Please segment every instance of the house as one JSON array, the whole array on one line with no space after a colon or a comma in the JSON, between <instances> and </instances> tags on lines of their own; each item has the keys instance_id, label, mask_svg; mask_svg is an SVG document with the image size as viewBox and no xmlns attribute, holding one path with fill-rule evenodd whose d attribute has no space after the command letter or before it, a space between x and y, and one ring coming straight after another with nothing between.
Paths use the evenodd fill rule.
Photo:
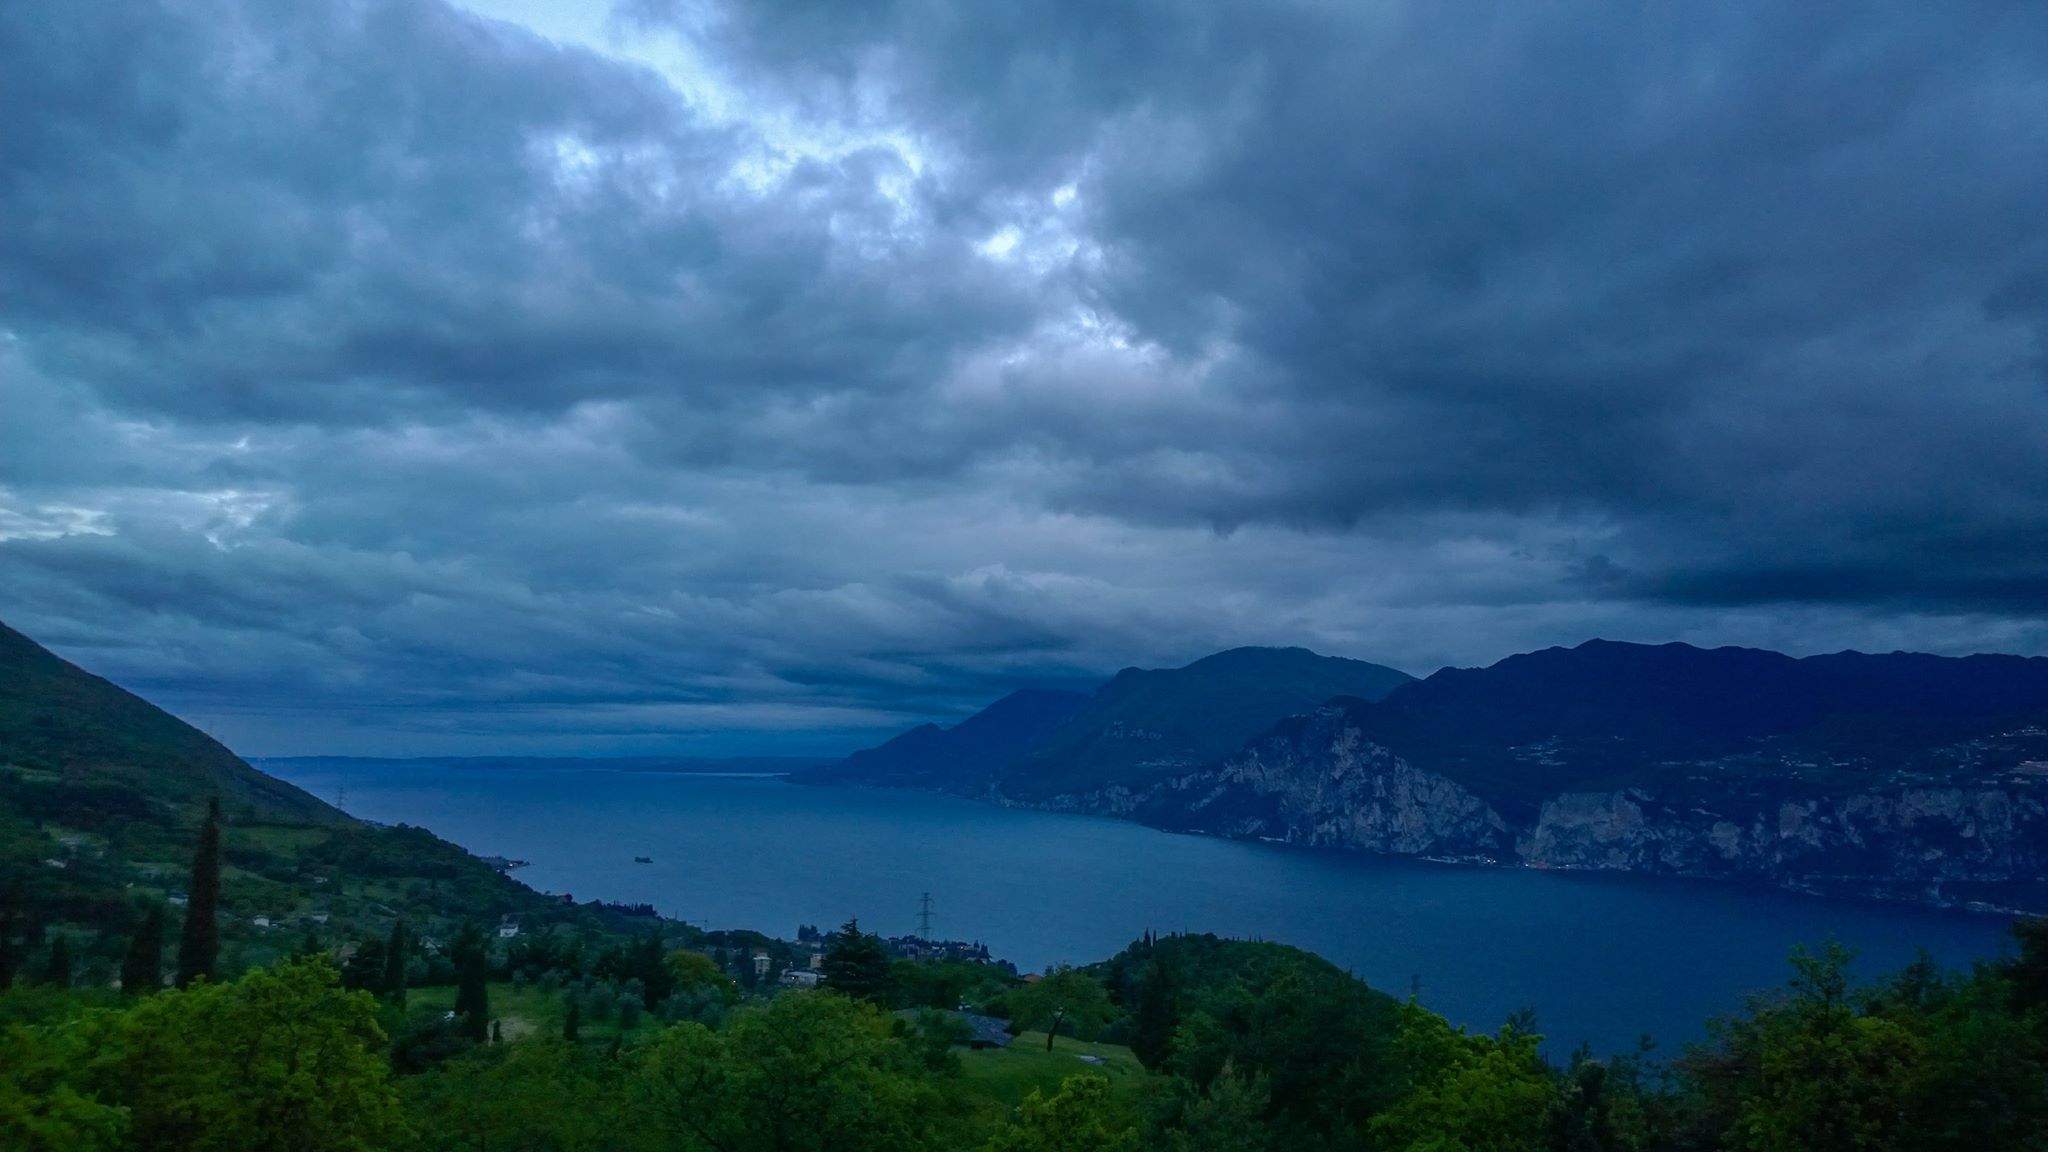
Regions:
<instances>
[{"instance_id":1,"label":"house","mask_svg":"<svg viewBox=\"0 0 2048 1152\"><path fill-rule=\"evenodd\" d=\"M269 929L272 925L271 917L260 915L252 918L251 924L258 929Z\"/></svg>"},{"instance_id":2,"label":"house","mask_svg":"<svg viewBox=\"0 0 2048 1152\"><path fill-rule=\"evenodd\" d=\"M498 937L502 939L510 939L518 936L520 932L520 926L516 923L506 923L499 926L497 932Z\"/></svg>"},{"instance_id":3,"label":"house","mask_svg":"<svg viewBox=\"0 0 2048 1152\"><path fill-rule=\"evenodd\" d=\"M823 953L814 951L810 954L808 962L808 968L812 971L821 973L824 959Z\"/></svg>"},{"instance_id":4,"label":"house","mask_svg":"<svg viewBox=\"0 0 2048 1152\"><path fill-rule=\"evenodd\" d=\"M752 958L753 967L756 977L766 977L770 971L772 959L767 952L756 952Z\"/></svg>"},{"instance_id":5,"label":"house","mask_svg":"<svg viewBox=\"0 0 2048 1152\"><path fill-rule=\"evenodd\" d=\"M188 897L186 893L182 891L170 891L166 897L166 903L173 906L186 906L188 903Z\"/></svg>"},{"instance_id":6,"label":"house","mask_svg":"<svg viewBox=\"0 0 2048 1152\"><path fill-rule=\"evenodd\" d=\"M784 971L780 981L786 986L795 987L818 987L822 975L816 971L807 969L789 968Z\"/></svg>"}]
</instances>

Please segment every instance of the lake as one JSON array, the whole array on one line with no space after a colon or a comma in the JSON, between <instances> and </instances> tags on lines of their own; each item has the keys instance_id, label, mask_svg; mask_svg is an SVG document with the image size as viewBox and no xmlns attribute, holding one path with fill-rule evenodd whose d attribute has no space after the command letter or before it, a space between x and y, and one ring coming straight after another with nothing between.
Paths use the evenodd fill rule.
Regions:
<instances>
[{"instance_id":1,"label":"lake","mask_svg":"<svg viewBox=\"0 0 2048 1152\"><path fill-rule=\"evenodd\" d=\"M1746 993L1783 983L1789 948L1834 937L1859 951L1862 974L1895 971L1923 947L1948 966L2004 953L2006 920L1972 914L1805 897L1702 882L1461 867L1163 833L1121 821L1004 809L922 793L802 787L774 778L572 769L427 768L355 763L271 766L299 785L365 819L421 825L478 853L532 861L515 875L540 890L654 906L666 915L714 928L750 928L789 938L801 922L832 928L851 916L886 936L914 932L920 894L931 893L938 937L980 941L1024 970L1104 959L1147 930L1200 932L1281 941L1315 952L1399 996L1418 986L1424 1003L1458 1023L1490 1031L1517 1009L1533 1008L1556 1053L1584 1040L1605 1052L1627 1051L1647 1032L1667 1050L1703 1036L1705 1017L1739 1008Z\"/></svg>"}]
</instances>

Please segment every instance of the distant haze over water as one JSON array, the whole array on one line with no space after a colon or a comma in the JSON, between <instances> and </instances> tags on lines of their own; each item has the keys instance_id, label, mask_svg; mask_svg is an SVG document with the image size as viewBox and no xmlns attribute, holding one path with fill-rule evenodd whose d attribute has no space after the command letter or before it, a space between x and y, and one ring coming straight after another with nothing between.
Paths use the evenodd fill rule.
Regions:
<instances>
[{"instance_id":1,"label":"distant haze over water","mask_svg":"<svg viewBox=\"0 0 2048 1152\"><path fill-rule=\"evenodd\" d=\"M262 762L273 772L368 819L422 825L478 853L532 861L515 875L541 890L657 907L665 914L715 928L751 928L788 938L800 922L832 927L852 915L885 936L911 933L920 893L932 892L940 936L981 941L1025 970L1105 959L1148 929L1271 939L1313 950L1397 996L1419 983L1424 1003L1462 1025L1490 1031L1515 1010L1533 1008L1554 1052L1588 1040L1600 1051L1627 1051L1647 1032L1668 1052L1703 1035L1706 1017L1738 1009L1745 994L1783 984L1790 946L1835 937L1862 953L1857 968L1866 977L1899 969L1922 947L1951 967L2003 952L2006 921L1998 917L1813 898L1703 882L1459 867L1169 834L1121 821L1003 809L931 794L792 786L775 778L592 770L586 767L469 767L435 763L323 759Z\"/></svg>"}]
</instances>

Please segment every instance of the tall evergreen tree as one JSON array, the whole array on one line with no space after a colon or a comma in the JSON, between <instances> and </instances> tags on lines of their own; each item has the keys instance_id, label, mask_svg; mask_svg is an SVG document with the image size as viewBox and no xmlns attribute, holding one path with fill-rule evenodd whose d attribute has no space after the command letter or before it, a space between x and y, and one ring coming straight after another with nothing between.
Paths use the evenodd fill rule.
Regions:
<instances>
[{"instance_id":1,"label":"tall evergreen tree","mask_svg":"<svg viewBox=\"0 0 2048 1152\"><path fill-rule=\"evenodd\" d=\"M890 961L886 949L878 935L862 932L855 917L850 919L829 938L823 961L823 985L849 996L881 1003L886 1000L892 984Z\"/></svg>"},{"instance_id":2,"label":"tall evergreen tree","mask_svg":"<svg viewBox=\"0 0 2048 1152\"><path fill-rule=\"evenodd\" d=\"M44 974L44 982L62 988L71 987L74 967L67 939L63 934L56 934L51 938Z\"/></svg>"},{"instance_id":3,"label":"tall evergreen tree","mask_svg":"<svg viewBox=\"0 0 2048 1152\"><path fill-rule=\"evenodd\" d=\"M162 904L152 904L145 915L143 922L131 939L123 960L120 976L123 994L131 996L149 995L161 988L161 968L164 939L164 914Z\"/></svg>"},{"instance_id":4,"label":"tall evergreen tree","mask_svg":"<svg viewBox=\"0 0 2048 1152\"><path fill-rule=\"evenodd\" d=\"M1172 972L1157 958L1147 961L1136 990L1136 1005L1130 1046L1134 1054L1147 1068L1158 1069L1164 1064L1170 1052L1175 1031L1179 1025L1179 993Z\"/></svg>"},{"instance_id":5,"label":"tall evergreen tree","mask_svg":"<svg viewBox=\"0 0 2048 1152\"><path fill-rule=\"evenodd\" d=\"M580 1036L580 1020L581 1014L580 997L572 993L566 997L567 1003L563 1025L563 1039L570 1044L578 1043Z\"/></svg>"},{"instance_id":6,"label":"tall evergreen tree","mask_svg":"<svg viewBox=\"0 0 2048 1152\"><path fill-rule=\"evenodd\" d=\"M21 966L26 950L22 937L26 934L27 918L20 882L16 880L9 883L4 890L0 890L0 992L11 986Z\"/></svg>"},{"instance_id":7,"label":"tall evergreen tree","mask_svg":"<svg viewBox=\"0 0 2048 1152\"><path fill-rule=\"evenodd\" d=\"M674 992L677 980L667 961L666 951L658 931L651 930L648 934L635 942L631 955L630 977L642 981L643 1008L650 1011Z\"/></svg>"},{"instance_id":8,"label":"tall evergreen tree","mask_svg":"<svg viewBox=\"0 0 2048 1152\"><path fill-rule=\"evenodd\" d=\"M188 900L178 953L176 985L184 989L200 978L212 979L216 974L220 945L217 918L220 896L222 859L222 833L219 800L209 800L208 813L202 827L195 851L188 891Z\"/></svg>"},{"instance_id":9,"label":"tall evergreen tree","mask_svg":"<svg viewBox=\"0 0 2048 1152\"><path fill-rule=\"evenodd\" d=\"M451 945L451 956L457 970L457 991L454 1008L464 1033L477 1042L484 1042L489 1036L488 965L485 939L480 929L472 924L464 926Z\"/></svg>"},{"instance_id":10,"label":"tall evergreen tree","mask_svg":"<svg viewBox=\"0 0 2048 1152\"><path fill-rule=\"evenodd\" d=\"M406 979L406 939L404 921L400 919L394 923L386 948L383 982L383 993L395 1004L403 1006L407 998Z\"/></svg>"}]
</instances>

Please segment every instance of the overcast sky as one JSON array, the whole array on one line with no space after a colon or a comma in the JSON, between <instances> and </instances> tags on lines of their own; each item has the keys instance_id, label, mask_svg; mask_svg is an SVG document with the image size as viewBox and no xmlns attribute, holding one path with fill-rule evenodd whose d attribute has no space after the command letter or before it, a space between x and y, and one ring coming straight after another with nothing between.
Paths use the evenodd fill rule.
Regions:
<instances>
[{"instance_id":1,"label":"overcast sky","mask_svg":"<svg viewBox=\"0 0 2048 1152\"><path fill-rule=\"evenodd\" d=\"M0 26L0 619L197 721L246 754L837 751L922 719L951 720L1015 685L1068 682L1243 644L1297 644L1422 672L1591 637L1781 648L2048 652L2048 42L2038 4L957 3L430 0L8 0Z\"/></svg>"}]
</instances>

